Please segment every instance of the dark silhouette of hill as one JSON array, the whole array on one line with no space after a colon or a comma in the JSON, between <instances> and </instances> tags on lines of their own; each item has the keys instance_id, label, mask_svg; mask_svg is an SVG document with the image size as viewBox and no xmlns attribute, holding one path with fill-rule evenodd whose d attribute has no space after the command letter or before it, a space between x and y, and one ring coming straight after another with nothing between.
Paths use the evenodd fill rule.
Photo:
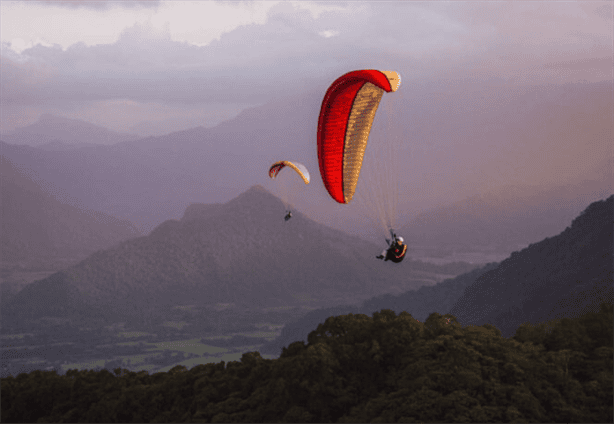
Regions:
<instances>
[{"instance_id":1,"label":"dark silhouette of hill","mask_svg":"<svg viewBox=\"0 0 614 424\"><path fill-rule=\"evenodd\" d=\"M549 331L542 327L526 328L521 337L506 340L493 325L463 328L452 315L431 314L423 324L409 314L383 310L372 315L352 314L329 318L308 335L308 343L298 342L289 345L278 359L266 360L257 352L244 353L239 361L202 364L189 369L179 364L165 373L131 372L126 369L68 370L64 376L52 371L36 371L2 378L1 418L8 422L396 422L613 422L612 375L613 305L604 303L597 312L554 323Z\"/></svg>"},{"instance_id":2,"label":"dark silhouette of hill","mask_svg":"<svg viewBox=\"0 0 614 424\"><path fill-rule=\"evenodd\" d=\"M4 141L12 144L38 146L53 142L62 142L68 144L95 144L110 145L125 141L138 140L140 136L133 134L117 132L82 120L60 117L49 114L44 114L40 116L38 121L32 124L22 127L16 129L10 133L1 135Z\"/></svg>"},{"instance_id":3,"label":"dark silhouette of hill","mask_svg":"<svg viewBox=\"0 0 614 424\"><path fill-rule=\"evenodd\" d=\"M521 324L529 322L534 324L556 318L577 316L588 310L594 310L600 302L614 300L613 279L614 255L613 251L614 195L604 200L592 203L561 234L543 240L517 252L512 253L511 257L501 262L497 268L482 275L468 288L449 311L464 325L479 325L490 323L500 329L505 337L511 336Z\"/></svg>"},{"instance_id":4,"label":"dark silhouette of hill","mask_svg":"<svg viewBox=\"0 0 614 424\"><path fill-rule=\"evenodd\" d=\"M3 326L12 326L47 316L76 320L92 319L115 320L123 317L149 322L160 319L164 307L180 304L213 304L219 302L243 303L255 308L296 303L298 297L316 300L322 304L333 304L357 302L377 294L421 285L431 273L412 270L408 262L393 267L374 258L380 247L316 223L297 211L289 222L283 221L284 207L281 201L260 186L256 186L223 205L191 205L181 220L167 220L147 236L126 241L106 250L96 252L76 265L27 286L7 305L2 308Z\"/></svg>"},{"instance_id":5,"label":"dark silhouette of hill","mask_svg":"<svg viewBox=\"0 0 614 424\"><path fill-rule=\"evenodd\" d=\"M42 186L32 181L27 170L22 169L3 156L0 156L1 179L0 200L2 232L1 249L3 266L11 263L20 262L33 264L42 261L69 258L75 260L80 260L99 250L107 248L127 239L140 236L139 232L131 223L100 212L75 207L57 200L65 197L65 193L50 185Z\"/></svg>"}]
</instances>

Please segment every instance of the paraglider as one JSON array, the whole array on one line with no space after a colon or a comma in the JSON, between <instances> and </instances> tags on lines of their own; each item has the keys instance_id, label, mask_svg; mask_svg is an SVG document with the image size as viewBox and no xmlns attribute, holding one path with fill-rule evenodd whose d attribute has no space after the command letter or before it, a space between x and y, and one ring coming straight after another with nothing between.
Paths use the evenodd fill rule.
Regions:
<instances>
[{"instance_id":1,"label":"paraglider","mask_svg":"<svg viewBox=\"0 0 614 424\"><path fill-rule=\"evenodd\" d=\"M306 167L298 162L294 162L283 160L274 163L269 169L269 177L272 179L276 179L281 170L287 167L294 170L306 185L310 183L310 176ZM287 221L292 218L291 204L289 200L295 188L291 186L290 175L285 176L286 181L281 186L281 199L286 208L286 214L283 220Z\"/></svg>"},{"instance_id":2,"label":"paraglider","mask_svg":"<svg viewBox=\"0 0 614 424\"><path fill-rule=\"evenodd\" d=\"M396 71L356 70L345 74L334 81L325 94L320 111L317 135L319 169L326 190L335 201L342 204L349 204L355 195L369 137L376 113L384 93L396 92L400 85L401 77ZM372 177L379 186L375 191L372 209L377 215L384 230L392 236L385 254L379 256L398 263L403 260L408 247L394 233L397 197L395 189L397 183L396 178L390 178L391 172L398 172L393 162L397 152L388 152L375 160L384 171L374 173ZM370 193L366 187L364 193ZM388 252L394 253L391 257Z\"/></svg>"},{"instance_id":3,"label":"paraglider","mask_svg":"<svg viewBox=\"0 0 614 424\"><path fill-rule=\"evenodd\" d=\"M380 255L375 258L379 259L383 259L385 261L389 260L395 263L400 263L404 259L407 252L407 246L404 242L404 238L396 236L396 234L392 234L392 239L386 241L389 241L389 246L386 250L385 248Z\"/></svg>"}]
</instances>

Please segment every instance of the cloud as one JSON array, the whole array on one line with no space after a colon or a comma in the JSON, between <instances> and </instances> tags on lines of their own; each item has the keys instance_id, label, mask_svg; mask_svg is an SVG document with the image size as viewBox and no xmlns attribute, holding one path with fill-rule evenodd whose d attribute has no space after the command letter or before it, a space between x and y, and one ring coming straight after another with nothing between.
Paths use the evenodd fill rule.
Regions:
<instances>
[{"instance_id":1,"label":"cloud","mask_svg":"<svg viewBox=\"0 0 614 424\"><path fill-rule=\"evenodd\" d=\"M21 0L22 3L45 7L57 7L71 9L86 9L107 10L114 7L129 8L155 8L159 6L161 2L160 0L141 0L137 1L131 0Z\"/></svg>"},{"instance_id":2,"label":"cloud","mask_svg":"<svg viewBox=\"0 0 614 424\"><path fill-rule=\"evenodd\" d=\"M318 33L320 35L323 37L328 38L339 35L339 31L331 30L325 30Z\"/></svg>"},{"instance_id":3,"label":"cloud","mask_svg":"<svg viewBox=\"0 0 614 424\"><path fill-rule=\"evenodd\" d=\"M612 25L603 6L571 3L455 2L420 3L406 2L211 2L146 2L104 3L104 7L77 2L67 5L51 2L0 2L3 70L2 77L2 106L34 107L38 105L65 110L87 103L101 105L114 100L130 101L138 104L160 103L173 108L202 110L204 104L261 104L272 98L315 87L322 88L341 73L360 68L398 69L403 75L404 82L417 84L426 78L476 73L531 83L564 78L564 74L545 64L611 57ZM604 75L601 69L590 65L584 72L593 76Z\"/></svg>"},{"instance_id":4,"label":"cloud","mask_svg":"<svg viewBox=\"0 0 614 424\"><path fill-rule=\"evenodd\" d=\"M36 45L23 51L20 58L29 58L57 71L44 90L28 91L25 85L4 94L15 102L24 102L59 99L70 101L112 99L119 96L141 102L162 101L188 104L201 102L205 99L210 102L225 102L260 103L293 87L297 78L308 82L310 73L315 74L322 65L318 57L329 61L324 50L329 46L323 45L311 11L284 4L272 11L265 25L254 24L242 26L223 35L206 46L200 46L172 40L170 25L157 26L148 21L125 28L114 43L88 46L84 43L74 44L63 50L59 45ZM14 74L19 76L20 69L14 67ZM296 13L288 13L288 6Z\"/></svg>"}]
</instances>

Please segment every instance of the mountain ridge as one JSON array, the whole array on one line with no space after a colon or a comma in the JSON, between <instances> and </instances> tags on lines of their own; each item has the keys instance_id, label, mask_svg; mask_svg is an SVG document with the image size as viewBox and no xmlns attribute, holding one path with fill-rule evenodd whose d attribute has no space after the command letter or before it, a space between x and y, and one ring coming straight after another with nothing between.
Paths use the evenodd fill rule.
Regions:
<instances>
[{"instance_id":1,"label":"mountain ridge","mask_svg":"<svg viewBox=\"0 0 614 424\"><path fill-rule=\"evenodd\" d=\"M408 262L393 267L374 258L381 248L368 242L314 222L297 210L290 221L284 221L285 210L282 201L257 184L227 203L211 207L194 205L187 209L182 220L169 220L156 227L149 235L121 242L117 245L97 252L73 266L27 286L15 296L12 302L2 308L3 324L18 325L17 316L30 321L46 316L73 317L75 313L89 315L93 319L139 319L145 316L160 315L165 308L175 304L209 304L221 302L247 303L254 307L277 306L295 302L295 296L302 295L328 303L344 298L349 302L402 285L413 286L422 285L425 273L412 270Z\"/></svg>"},{"instance_id":2,"label":"mountain ridge","mask_svg":"<svg viewBox=\"0 0 614 424\"><path fill-rule=\"evenodd\" d=\"M2 212L2 263L27 260L31 262L41 258L58 258L71 257L75 259L82 259L100 249L106 248L120 241L141 235L130 222L96 211L88 210L83 207L77 207L61 201L67 195L56 187L48 185L45 190L36 182L31 179L28 170L18 166L3 156L0 156L2 187L0 194L0 201Z\"/></svg>"},{"instance_id":3,"label":"mountain ridge","mask_svg":"<svg viewBox=\"0 0 614 424\"><path fill-rule=\"evenodd\" d=\"M128 141L133 141L141 138L139 135L114 131L107 128L78 119L67 118L45 113L40 116L38 120L32 124L23 127L19 127L9 133L3 134L2 139L12 144L38 146L51 143L86 144L95 144L110 145L121 142Z\"/></svg>"},{"instance_id":4,"label":"mountain ridge","mask_svg":"<svg viewBox=\"0 0 614 424\"><path fill-rule=\"evenodd\" d=\"M479 277L474 284L468 287L463 295L451 309L449 313L456 316L463 325L479 325L490 323L500 329L505 337L509 337L524 322L537 323L558 317L555 312L561 313L560 302L576 293L575 304L568 305L564 316L578 315L605 300L613 301L613 277L614 257L613 238L614 194L606 199L592 203L560 234L532 244L518 252L514 252L495 269ZM593 298L585 298L591 292ZM578 297L584 292L584 299Z\"/></svg>"}]
</instances>

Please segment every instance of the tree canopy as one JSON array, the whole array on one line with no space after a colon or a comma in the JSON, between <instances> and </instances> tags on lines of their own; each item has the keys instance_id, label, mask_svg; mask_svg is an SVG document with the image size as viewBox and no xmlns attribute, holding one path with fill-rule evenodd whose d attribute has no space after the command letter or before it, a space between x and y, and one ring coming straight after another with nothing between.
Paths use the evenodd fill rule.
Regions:
<instances>
[{"instance_id":1,"label":"tree canopy","mask_svg":"<svg viewBox=\"0 0 614 424\"><path fill-rule=\"evenodd\" d=\"M451 315L431 314L423 324L409 314L383 310L372 315L352 314L330 317L309 334L308 342L295 342L286 347L277 360L264 360L258 352L245 353L239 361L194 366L190 371L180 365L165 373L130 372L124 369L92 371L69 370L63 377L53 372L37 371L1 379L2 421L12 422L412 422L612 422L613 306L604 302L599 310L577 318L557 320L535 326L527 324L520 327L513 338L505 339L493 325L463 326Z\"/></svg>"}]
</instances>

